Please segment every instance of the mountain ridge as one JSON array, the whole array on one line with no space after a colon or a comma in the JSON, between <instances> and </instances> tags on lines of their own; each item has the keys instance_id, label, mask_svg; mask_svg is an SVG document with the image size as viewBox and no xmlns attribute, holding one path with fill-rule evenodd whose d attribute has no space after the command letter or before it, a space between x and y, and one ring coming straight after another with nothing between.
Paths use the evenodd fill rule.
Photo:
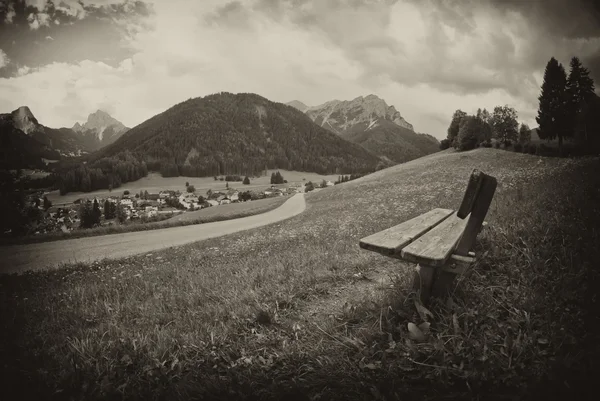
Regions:
<instances>
[{"instance_id":1,"label":"mountain ridge","mask_svg":"<svg viewBox=\"0 0 600 401\"><path fill-rule=\"evenodd\" d=\"M359 144L372 153L383 159L388 159L396 163L401 163L439 151L439 141L433 136L415 132L413 125L409 123L393 105L388 105L384 100L373 94L365 96L360 96L350 100L342 101L334 99L317 106L309 106L304 112L318 125L352 142ZM301 111L303 109L295 106L302 103L295 100L287 103Z\"/></svg>"},{"instance_id":2,"label":"mountain ridge","mask_svg":"<svg viewBox=\"0 0 600 401\"><path fill-rule=\"evenodd\" d=\"M248 174L260 172L267 168L278 168L302 171L341 173L374 171L381 160L360 146L347 141L315 124L305 113L281 103L273 102L257 94L220 92L203 97L194 98L177 104L132 128L113 143L100 150L90 160L111 156L128 149L147 164L149 169L161 171L164 176L176 175L207 176L222 174Z\"/></svg>"}]
</instances>

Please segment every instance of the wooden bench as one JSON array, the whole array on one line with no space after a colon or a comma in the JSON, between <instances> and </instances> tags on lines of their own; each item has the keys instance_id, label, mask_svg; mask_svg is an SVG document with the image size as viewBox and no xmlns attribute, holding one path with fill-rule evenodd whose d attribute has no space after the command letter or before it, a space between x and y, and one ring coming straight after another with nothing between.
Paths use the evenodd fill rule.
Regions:
<instances>
[{"instance_id":1,"label":"wooden bench","mask_svg":"<svg viewBox=\"0 0 600 401\"><path fill-rule=\"evenodd\" d=\"M431 296L442 296L447 293L456 275L461 273L475 261L475 255L472 251L477 235L486 224L484 220L496 190L497 182L495 178L477 170L472 171L461 205L458 210L437 208L393 227L368 236L360 240L359 246L364 249L377 252L389 257L400 259L417 264L417 269L414 280L414 288L419 291L421 299L426 304Z\"/></svg>"}]
</instances>

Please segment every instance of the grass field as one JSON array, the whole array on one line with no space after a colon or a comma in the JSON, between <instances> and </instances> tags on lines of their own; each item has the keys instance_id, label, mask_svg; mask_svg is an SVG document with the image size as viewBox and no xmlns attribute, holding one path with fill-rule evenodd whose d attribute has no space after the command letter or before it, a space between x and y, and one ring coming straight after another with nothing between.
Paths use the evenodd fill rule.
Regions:
<instances>
[{"instance_id":1,"label":"grass field","mask_svg":"<svg viewBox=\"0 0 600 401\"><path fill-rule=\"evenodd\" d=\"M107 190L99 190L86 193L80 192L74 192L61 196L58 191L52 191L47 194L48 199L54 204L68 204L80 198L97 196L101 197L114 196L122 196L124 191L128 190L133 194L138 193L142 190L146 190L150 193L157 193L161 190L178 190L182 192L186 190L185 183L189 181L189 184L194 186L198 195L205 195L208 189L215 191L226 189L226 181L215 181L213 177L171 177L165 178L157 173L149 173L148 176L136 181L126 183L111 192ZM335 181L338 179L338 175L320 175L315 173L280 170L268 170L268 175L251 179L251 185L243 185L242 182L229 182L229 187L235 189L244 190L261 190L270 187L270 178L272 172L279 171L288 183L302 183L310 181L314 183L320 183L323 179Z\"/></svg>"},{"instance_id":2,"label":"grass field","mask_svg":"<svg viewBox=\"0 0 600 401\"><path fill-rule=\"evenodd\" d=\"M447 150L306 196L308 207L304 213L278 224L155 253L148 257L77 266L55 272L0 277L0 312L2 316L0 359L6 391L30 399L112 399L167 400L202 399L378 400L485 399L545 399L583 399L599 356L597 291L599 287L597 270L600 216L598 158L572 159L545 158L493 149L480 149L463 153ZM487 218L490 226L480 235L476 250L479 259L471 273L457 281L455 291L447 301L434 301L427 314L416 306L410 288L412 266L358 248L358 239L437 207L457 208L473 167L497 177L499 185ZM407 323L421 324L426 319L431 325L424 342L415 342L407 335Z\"/></svg>"},{"instance_id":3,"label":"grass field","mask_svg":"<svg viewBox=\"0 0 600 401\"><path fill-rule=\"evenodd\" d=\"M57 232L13 238L9 237L0 239L0 245L35 243L96 236L150 230L228 220L255 215L267 212L276 208L283 204L290 196L283 196L281 197L261 199L252 201L215 206L209 208L191 212L185 212L164 220L144 223L138 222L91 228L75 230L67 233Z\"/></svg>"}]
</instances>

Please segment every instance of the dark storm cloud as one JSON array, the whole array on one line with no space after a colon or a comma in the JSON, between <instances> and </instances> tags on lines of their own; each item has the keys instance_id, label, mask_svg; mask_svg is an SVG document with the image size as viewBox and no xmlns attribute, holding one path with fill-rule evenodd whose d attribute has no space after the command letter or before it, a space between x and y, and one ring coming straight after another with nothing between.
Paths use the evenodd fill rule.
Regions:
<instances>
[{"instance_id":1,"label":"dark storm cloud","mask_svg":"<svg viewBox=\"0 0 600 401\"><path fill-rule=\"evenodd\" d=\"M564 56L561 61L567 64L571 56L579 56L586 67L590 69L595 81L600 81L600 48L594 53L584 55L571 53L574 49L569 49L570 41L588 41L600 39L600 0L546 0L542 1L512 0L408 0L416 4L420 3L433 10L446 23L465 32L471 32L474 22L473 10L478 7L489 7L508 19L512 18L511 13L518 13L529 21L531 29L526 53L527 57L522 60L521 68L543 68L551 56L559 57ZM557 54L548 55L549 44L565 44L565 49L557 50Z\"/></svg>"},{"instance_id":2,"label":"dark storm cloud","mask_svg":"<svg viewBox=\"0 0 600 401\"><path fill-rule=\"evenodd\" d=\"M542 2L532 1L506 0L489 0L493 6L499 9L517 11L533 21L550 36L557 38L591 40L600 38L600 1L596 0L546 0ZM580 56L585 66L590 69L591 74L595 81L600 83L600 47L596 52L585 56Z\"/></svg>"},{"instance_id":3,"label":"dark storm cloud","mask_svg":"<svg viewBox=\"0 0 600 401\"><path fill-rule=\"evenodd\" d=\"M131 28L127 26L127 22L147 17L153 13L152 7L141 1L101 6L90 5L84 2L85 18L80 18L59 2L57 8L51 1L42 12L50 16L48 26L41 26L36 29L31 29L28 19L28 15L40 13L39 9L26 5L23 1L0 0L0 49L4 50L13 62L0 71L0 77L14 76L20 67L26 66L33 68L56 62L78 62L86 59L96 61L101 61L113 66L118 65L123 59L132 55L134 50L123 46L123 39ZM11 10L15 10L11 22L6 21L6 15ZM49 35L55 40L44 40Z\"/></svg>"}]
</instances>

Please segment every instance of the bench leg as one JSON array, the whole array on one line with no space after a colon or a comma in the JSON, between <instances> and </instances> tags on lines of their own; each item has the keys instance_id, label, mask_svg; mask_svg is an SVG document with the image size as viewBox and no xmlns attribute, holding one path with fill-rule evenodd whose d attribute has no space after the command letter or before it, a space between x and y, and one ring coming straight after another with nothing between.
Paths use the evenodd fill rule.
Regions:
<instances>
[{"instance_id":1,"label":"bench leg","mask_svg":"<svg viewBox=\"0 0 600 401\"><path fill-rule=\"evenodd\" d=\"M448 294L452 288L452 286L456 277L456 274L451 272L441 270L437 268L432 287L431 294L433 297L437 297L442 298L448 295Z\"/></svg>"},{"instance_id":2,"label":"bench leg","mask_svg":"<svg viewBox=\"0 0 600 401\"><path fill-rule=\"evenodd\" d=\"M434 281L435 273L436 268L428 266L423 266L418 263L416 270L413 281L413 287L415 291L420 292L420 299L423 304L427 304L431 296L432 286Z\"/></svg>"}]
</instances>

